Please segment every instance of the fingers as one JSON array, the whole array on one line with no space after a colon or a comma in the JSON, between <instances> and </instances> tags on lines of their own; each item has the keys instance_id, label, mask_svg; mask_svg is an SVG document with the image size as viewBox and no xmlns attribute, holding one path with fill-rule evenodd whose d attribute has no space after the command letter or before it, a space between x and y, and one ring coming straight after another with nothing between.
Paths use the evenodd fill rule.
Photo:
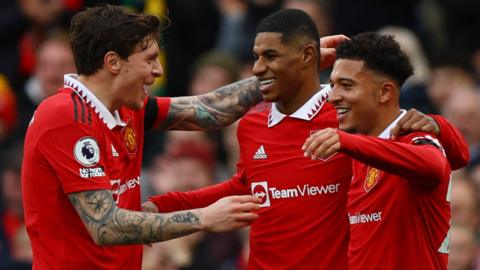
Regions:
<instances>
[{"instance_id":1,"label":"fingers","mask_svg":"<svg viewBox=\"0 0 480 270\"><path fill-rule=\"evenodd\" d=\"M237 222L241 222L250 223L257 219L258 219L259 215L255 213L249 212L245 212L247 213L240 213L235 216L235 218Z\"/></svg>"},{"instance_id":2,"label":"fingers","mask_svg":"<svg viewBox=\"0 0 480 270\"><path fill-rule=\"evenodd\" d=\"M337 138L333 137L330 137L325 140L315 149L311 152L311 159L314 160L319 159L317 158L325 159L330 156L337 152L338 152L339 147L339 143Z\"/></svg>"},{"instance_id":3,"label":"fingers","mask_svg":"<svg viewBox=\"0 0 480 270\"><path fill-rule=\"evenodd\" d=\"M304 156L309 157L314 160L318 158L324 159L332 155L340 150L340 146L339 137L336 130L331 128L327 128L316 133L310 136L302 147L302 150L304 150Z\"/></svg>"},{"instance_id":4,"label":"fingers","mask_svg":"<svg viewBox=\"0 0 480 270\"><path fill-rule=\"evenodd\" d=\"M419 132L419 131L423 132L434 133L438 135L439 129L438 124L430 117L415 109L410 109L399 121L395 127L391 130L391 134L394 139L400 135L413 132Z\"/></svg>"},{"instance_id":5,"label":"fingers","mask_svg":"<svg viewBox=\"0 0 480 270\"><path fill-rule=\"evenodd\" d=\"M251 203L261 203L262 200L261 199L251 195L239 195L237 196L232 196L228 197L234 202L245 203L253 202Z\"/></svg>"},{"instance_id":6,"label":"fingers","mask_svg":"<svg viewBox=\"0 0 480 270\"><path fill-rule=\"evenodd\" d=\"M141 205L142 209L142 211L147 212L156 213L160 212L159 211L157 207L154 203L150 201L146 201Z\"/></svg>"},{"instance_id":7,"label":"fingers","mask_svg":"<svg viewBox=\"0 0 480 270\"><path fill-rule=\"evenodd\" d=\"M347 36L343 35L333 35L331 36L327 36L320 38L320 47L323 48L335 48L340 44L345 41L350 39Z\"/></svg>"}]
</instances>

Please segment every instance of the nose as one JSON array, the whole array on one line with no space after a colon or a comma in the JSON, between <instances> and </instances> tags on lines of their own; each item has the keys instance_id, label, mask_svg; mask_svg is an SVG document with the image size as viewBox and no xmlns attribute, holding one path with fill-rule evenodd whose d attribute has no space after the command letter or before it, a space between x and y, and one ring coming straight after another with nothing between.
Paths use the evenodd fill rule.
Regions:
<instances>
[{"instance_id":1,"label":"nose","mask_svg":"<svg viewBox=\"0 0 480 270\"><path fill-rule=\"evenodd\" d=\"M252 70L253 75L258 76L264 73L266 70L267 69L265 64L261 57L254 62L254 64Z\"/></svg>"},{"instance_id":2,"label":"nose","mask_svg":"<svg viewBox=\"0 0 480 270\"><path fill-rule=\"evenodd\" d=\"M164 75L164 71L162 66L158 58L155 61L155 62L152 69L152 73L154 77L160 77Z\"/></svg>"},{"instance_id":3,"label":"nose","mask_svg":"<svg viewBox=\"0 0 480 270\"><path fill-rule=\"evenodd\" d=\"M327 101L330 103L334 104L341 100L341 96L339 94L338 88L334 86L332 86L331 89L330 94Z\"/></svg>"}]
</instances>

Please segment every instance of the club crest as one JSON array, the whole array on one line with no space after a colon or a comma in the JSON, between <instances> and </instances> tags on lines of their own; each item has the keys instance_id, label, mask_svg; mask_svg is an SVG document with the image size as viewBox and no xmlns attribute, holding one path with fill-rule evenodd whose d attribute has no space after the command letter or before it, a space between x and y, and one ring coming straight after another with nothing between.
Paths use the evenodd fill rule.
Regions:
<instances>
[{"instance_id":1,"label":"club crest","mask_svg":"<svg viewBox=\"0 0 480 270\"><path fill-rule=\"evenodd\" d=\"M137 140L135 131L131 124L131 122L128 122L126 126L124 127L123 132L123 136L124 142L129 154L133 154L136 153L137 147Z\"/></svg>"},{"instance_id":2,"label":"club crest","mask_svg":"<svg viewBox=\"0 0 480 270\"><path fill-rule=\"evenodd\" d=\"M377 184L380 172L381 171L377 169L372 167L369 167L368 169L366 178L364 182L364 188L366 192L368 192Z\"/></svg>"}]
</instances>

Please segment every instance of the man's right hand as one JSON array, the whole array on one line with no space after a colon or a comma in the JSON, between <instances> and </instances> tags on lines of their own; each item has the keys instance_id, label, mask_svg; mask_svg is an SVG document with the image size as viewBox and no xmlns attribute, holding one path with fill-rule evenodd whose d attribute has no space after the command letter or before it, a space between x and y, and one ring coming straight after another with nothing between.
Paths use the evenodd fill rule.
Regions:
<instances>
[{"instance_id":1,"label":"man's right hand","mask_svg":"<svg viewBox=\"0 0 480 270\"><path fill-rule=\"evenodd\" d=\"M261 203L261 199L250 195L243 195L241 196L231 196L220 199L207 207L200 209L201 214L200 217L200 222L202 225L202 230L214 232L224 232L241 228L248 225L260 216L253 212L260 209L259 203Z\"/></svg>"}]
</instances>

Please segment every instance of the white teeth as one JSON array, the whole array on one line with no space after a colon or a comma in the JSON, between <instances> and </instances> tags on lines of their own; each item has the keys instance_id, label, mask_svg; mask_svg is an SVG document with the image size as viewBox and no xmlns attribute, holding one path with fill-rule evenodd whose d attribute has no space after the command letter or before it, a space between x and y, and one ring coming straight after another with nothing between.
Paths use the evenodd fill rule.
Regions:
<instances>
[{"instance_id":1,"label":"white teeth","mask_svg":"<svg viewBox=\"0 0 480 270\"><path fill-rule=\"evenodd\" d=\"M337 108L337 113L339 114L343 114L349 111L350 111L350 109L344 108Z\"/></svg>"},{"instance_id":2,"label":"white teeth","mask_svg":"<svg viewBox=\"0 0 480 270\"><path fill-rule=\"evenodd\" d=\"M263 89L267 88L270 85L276 80L274 79L269 79L265 80L261 80L259 81L260 85L260 88Z\"/></svg>"}]
</instances>

